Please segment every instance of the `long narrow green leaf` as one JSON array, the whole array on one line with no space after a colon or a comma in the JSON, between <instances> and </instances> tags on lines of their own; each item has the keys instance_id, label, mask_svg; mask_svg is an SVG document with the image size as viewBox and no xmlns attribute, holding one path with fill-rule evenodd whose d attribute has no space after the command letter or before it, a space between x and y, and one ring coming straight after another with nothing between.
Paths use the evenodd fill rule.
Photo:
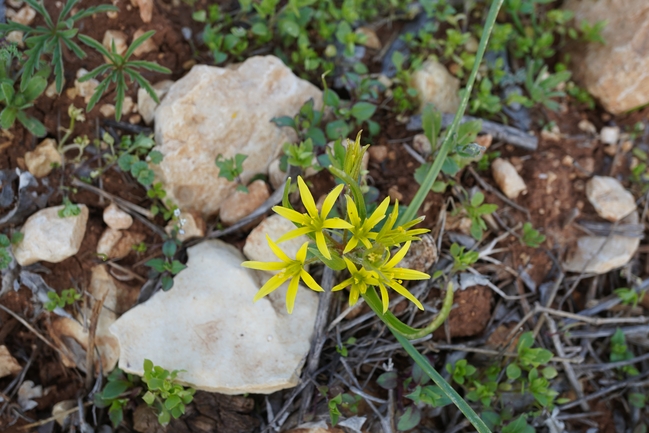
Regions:
<instances>
[{"instance_id":1,"label":"long narrow green leaf","mask_svg":"<svg viewBox=\"0 0 649 433\"><path fill-rule=\"evenodd\" d=\"M84 82L96 77L100 75L113 67L113 65L109 64L103 64L98 67L84 75L80 78L77 80L80 82Z\"/></svg>"},{"instance_id":2,"label":"long narrow green leaf","mask_svg":"<svg viewBox=\"0 0 649 433\"><path fill-rule=\"evenodd\" d=\"M169 74L172 72L168 68L161 66L156 63L147 61L138 60L134 61L129 61L127 64L128 67L135 68L141 68L147 70L162 73Z\"/></svg>"},{"instance_id":3,"label":"long narrow green leaf","mask_svg":"<svg viewBox=\"0 0 649 433\"><path fill-rule=\"evenodd\" d=\"M420 187L404 213L400 215L397 225L415 218L418 211L424 201L426 196L431 189L441 169L442 165L455 141L458 127L467 107L474 83L486 49L490 35L493 29L498 12L502 5L504 0L493 0L485 24L473 67L470 75L459 107L456 113L453 121L447 132L436 158L423 181Z\"/></svg>"},{"instance_id":4,"label":"long narrow green leaf","mask_svg":"<svg viewBox=\"0 0 649 433\"><path fill-rule=\"evenodd\" d=\"M488 427L469 405L435 369L422 354L421 355L408 339L391 329L392 332L408 354L415 362L435 383L450 400L455 404L471 423L479 433L491 433Z\"/></svg>"},{"instance_id":5,"label":"long narrow green leaf","mask_svg":"<svg viewBox=\"0 0 649 433\"><path fill-rule=\"evenodd\" d=\"M53 28L55 27L50 15L49 14L41 1L33 0L25 0L25 4L26 3L32 7L35 11L42 15L48 27Z\"/></svg>"},{"instance_id":6,"label":"long narrow green leaf","mask_svg":"<svg viewBox=\"0 0 649 433\"><path fill-rule=\"evenodd\" d=\"M126 87L125 79L123 73L116 72L117 80L116 96L115 113L115 119L120 122L122 112L122 108L125 97Z\"/></svg>"},{"instance_id":7,"label":"long narrow green leaf","mask_svg":"<svg viewBox=\"0 0 649 433\"><path fill-rule=\"evenodd\" d=\"M62 9L60 13L58 18L58 22L60 22L69 14L72 9L79 1L80 0L68 0L65 5Z\"/></svg>"},{"instance_id":8,"label":"long narrow green leaf","mask_svg":"<svg viewBox=\"0 0 649 433\"><path fill-rule=\"evenodd\" d=\"M91 111L96 104L100 99L103 94L110 83L110 76L106 78L96 87L95 91L89 101L86 110L87 112Z\"/></svg>"},{"instance_id":9,"label":"long narrow green leaf","mask_svg":"<svg viewBox=\"0 0 649 433\"><path fill-rule=\"evenodd\" d=\"M160 101L157 94L153 88L147 80L139 73L128 68L125 68L124 71L130 76L132 80L136 81L142 89L143 87L149 95L159 105Z\"/></svg>"},{"instance_id":10,"label":"long narrow green leaf","mask_svg":"<svg viewBox=\"0 0 649 433\"><path fill-rule=\"evenodd\" d=\"M54 70L56 90L59 95L63 89L64 73L63 58L62 54L61 45L57 44L54 49L52 56L52 61L54 65Z\"/></svg>"},{"instance_id":11,"label":"long narrow green leaf","mask_svg":"<svg viewBox=\"0 0 649 433\"><path fill-rule=\"evenodd\" d=\"M77 43L70 39L63 39L63 41L68 48L69 49L80 59L84 59L86 56L86 54Z\"/></svg>"},{"instance_id":12,"label":"long narrow green leaf","mask_svg":"<svg viewBox=\"0 0 649 433\"><path fill-rule=\"evenodd\" d=\"M110 12L117 12L120 10L116 6L110 5L97 5L99 6L94 6L84 10L81 10L71 17L71 20L74 22L95 14Z\"/></svg>"},{"instance_id":13,"label":"long narrow green leaf","mask_svg":"<svg viewBox=\"0 0 649 433\"><path fill-rule=\"evenodd\" d=\"M112 63L115 63L115 61L112 53L106 49L103 45L94 39L83 34L79 34L78 37L81 42L90 47L94 49L111 60Z\"/></svg>"},{"instance_id":14,"label":"long narrow green leaf","mask_svg":"<svg viewBox=\"0 0 649 433\"><path fill-rule=\"evenodd\" d=\"M147 40L155 34L155 31L151 30L146 32L139 37L134 41L131 44L125 53L124 56L125 59L129 59L133 52Z\"/></svg>"}]
</instances>

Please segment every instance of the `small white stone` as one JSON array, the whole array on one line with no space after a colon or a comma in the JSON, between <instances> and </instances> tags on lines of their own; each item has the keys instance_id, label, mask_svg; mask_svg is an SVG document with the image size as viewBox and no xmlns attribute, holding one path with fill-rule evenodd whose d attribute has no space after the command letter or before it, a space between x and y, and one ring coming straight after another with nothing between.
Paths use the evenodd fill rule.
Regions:
<instances>
[{"instance_id":1,"label":"small white stone","mask_svg":"<svg viewBox=\"0 0 649 433\"><path fill-rule=\"evenodd\" d=\"M210 240L189 248L187 268L174 277L174 288L166 292L159 291L146 302L128 311L111 326L110 330L119 339L120 353L119 367L129 373L142 375L144 358L169 370L183 370L178 375L178 381L200 390L230 394L255 393L266 394L296 386L304 360L310 348L318 302L317 294L305 287L299 287L293 314L287 314L285 305L286 287L282 287L256 302L251 302L260 287L256 272L240 266L244 258L236 248L218 240Z\"/></svg>"},{"instance_id":2,"label":"small white stone","mask_svg":"<svg viewBox=\"0 0 649 433\"><path fill-rule=\"evenodd\" d=\"M5 345L0 345L0 378L10 375L15 375L21 372L22 368L15 358L11 354Z\"/></svg>"},{"instance_id":3,"label":"small white stone","mask_svg":"<svg viewBox=\"0 0 649 433\"><path fill-rule=\"evenodd\" d=\"M24 32L20 30L10 31L6 36L6 40L7 42L16 44L19 48L24 48L24 42L23 40L24 36Z\"/></svg>"},{"instance_id":4,"label":"small white stone","mask_svg":"<svg viewBox=\"0 0 649 433\"><path fill-rule=\"evenodd\" d=\"M103 104L99 109L99 110L103 117L110 118L114 117L115 113L115 106L112 104Z\"/></svg>"},{"instance_id":5,"label":"small white stone","mask_svg":"<svg viewBox=\"0 0 649 433\"><path fill-rule=\"evenodd\" d=\"M122 106L122 115L125 116L129 114L133 111L133 109L137 107L134 103L133 99L129 96L127 96L126 98L125 96Z\"/></svg>"},{"instance_id":6,"label":"small white stone","mask_svg":"<svg viewBox=\"0 0 649 433\"><path fill-rule=\"evenodd\" d=\"M140 17L144 23L148 23L152 20L153 6L153 0L131 0L131 4L139 8L140 12Z\"/></svg>"},{"instance_id":7,"label":"small white stone","mask_svg":"<svg viewBox=\"0 0 649 433\"><path fill-rule=\"evenodd\" d=\"M602 128L600 132L600 140L602 143L612 145L617 144L620 136L620 128L616 126L614 127L607 127Z\"/></svg>"},{"instance_id":8,"label":"small white stone","mask_svg":"<svg viewBox=\"0 0 649 433\"><path fill-rule=\"evenodd\" d=\"M87 81L81 82L78 79L86 75L89 72L85 69L82 68L77 71L77 80L75 80L75 85L76 95L84 98L84 102L87 104L94 93L99 83L98 79L93 78Z\"/></svg>"},{"instance_id":9,"label":"small white stone","mask_svg":"<svg viewBox=\"0 0 649 433\"><path fill-rule=\"evenodd\" d=\"M155 115L155 111L159 104L154 100L144 88L139 88L137 95L137 103L138 111L144 120L145 124L149 125L153 122ZM172 80L164 80L157 83L152 86L159 100L162 101L164 97L174 83Z\"/></svg>"},{"instance_id":10,"label":"small white stone","mask_svg":"<svg viewBox=\"0 0 649 433\"><path fill-rule=\"evenodd\" d=\"M416 134L413 140L413 148L419 153L423 155L430 155L432 151L432 146L430 142L427 137L423 134Z\"/></svg>"},{"instance_id":11,"label":"small white stone","mask_svg":"<svg viewBox=\"0 0 649 433\"><path fill-rule=\"evenodd\" d=\"M41 178L47 176L51 172L55 165L60 166L63 162L62 155L58 152L56 142L54 139L49 138L44 140L36 147L34 151L26 152L24 158L28 171L36 177Z\"/></svg>"},{"instance_id":12,"label":"small white stone","mask_svg":"<svg viewBox=\"0 0 649 433\"><path fill-rule=\"evenodd\" d=\"M124 32L117 30L107 30L104 35L103 39L102 44L109 52L114 52L112 47L114 42L115 48L115 52L120 55L122 55L127 51L128 47L127 40L127 36Z\"/></svg>"},{"instance_id":13,"label":"small white stone","mask_svg":"<svg viewBox=\"0 0 649 433\"><path fill-rule=\"evenodd\" d=\"M122 237L122 232L118 230L108 227L104 231L98 242L97 247L97 254L103 255L109 258L112 250L117 244Z\"/></svg>"},{"instance_id":14,"label":"small white stone","mask_svg":"<svg viewBox=\"0 0 649 433\"><path fill-rule=\"evenodd\" d=\"M144 54L155 51L159 48L155 43L152 36L141 45L133 51L134 56L138 57ZM143 29L139 29L134 32L132 40L134 41L145 33L146 33Z\"/></svg>"},{"instance_id":15,"label":"small white stone","mask_svg":"<svg viewBox=\"0 0 649 433\"><path fill-rule=\"evenodd\" d=\"M635 200L632 194L623 187L617 179L611 177L595 176L586 183L586 193L589 200L597 212L603 218L615 222L620 220L636 210Z\"/></svg>"},{"instance_id":16,"label":"small white stone","mask_svg":"<svg viewBox=\"0 0 649 433\"><path fill-rule=\"evenodd\" d=\"M578 128L582 131L586 132L593 135L597 133L596 127L591 122L586 119L581 119L578 124Z\"/></svg>"},{"instance_id":17,"label":"small white stone","mask_svg":"<svg viewBox=\"0 0 649 433\"><path fill-rule=\"evenodd\" d=\"M58 263L76 254L79 250L84 236L89 213L88 208L81 203L79 215L61 218L58 213L64 206L49 207L36 212L27 219L21 230L24 236L23 240L19 244L12 246L17 263L24 267L42 260L52 263Z\"/></svg>"},{"instance_id":18,"label":"small white stone","mask_svg":"<svg viewBox=\"0 0 649 433\"><path fill-rule=\"evenodd\" d=\"M121 232L122 236L114 247L110 250L109 258L114 259L120 259L124 258L129 255L133 251L133 247L138 244L144 241L146 237L143 233L125 230Z\"/></svg>"},{"instance_id":19,"label":"small white stone","mask_svg":"<svg viewBox=\"0 0 649 433\"><path fill-rule=\"evenodd\" d=\"M225 225L231 225L235 223L252 212L260 206L269 198L270 194L268 187L263 180L256 180L248 186L248 192L236 191L224 200L221 208L220 215L221 222Z\"/></svg>"},{"instance_id":20,"label":"small white stone","mask_svg":"<svg viewBox=\"0 0 649 433\"><path fill-rule=\"evenodd\" d=\"M52 81L48 86L45 91L45 95L49 98L54 98L58 96L56 89L56 81ZM65 81L62 83L65 84Z\"/></svg>"},{"instance_id":21,"label":"small white stone","mask_svg":"<svg viewBox=\"0 0 649 433\"><path fill-rule=\"evenodd\" d=\"M499 158L493 161L491 167L492 171L492 175L499 187L508 198L512 199L516 199L521 193L527 189L525 183L514 167L509 161Z\"/></svg>"},{"instance_id":22,"label":"small white stone","mask_svg":"<svg viewBox=\"0 0 649 433\"><path fill-rule=\"evenodd\" d=\"M367 27L360 27L356 29L355 33L365 36L365 42L362 44L365 46L372 49L379 50L383 47L375 31Z\"/></svg>"},{"instance_id":23,"label":"small white stone","mask_svg":"<svg viewBox=\"0 0 649 433\"><path fill-rule=\"evenodd\" d=\"M445 66L438 62L433 60L427 60L420 69L413 73L411 85L416 89L419 96L420 106L420 111L429 103L433 104L438 111L449 113L454 113L459 106L459 87L460 81L449 73Z\"/></svg>"},{"instance_id":24,"label":"small white stone","mask_svg":"<svg viewBox=\"0 0 649 433\"><path fill-rule=\"evenodd\" d=\"M106 224L111 228L117 230L122 230L130 228L133 223L133 218L129 214L118 207L115 203L112 203L104 209L103 215L103 219Z\"/></svg>"},{"instance_id":25,"label":"small white stone","mask_svg":"<svg viewBox=\"0 0 649 433\"><path fill-rule=\"evenodd\" d=\"M171 235L173 229L177 228L177 239L183 242L189 239L204 237L205 235L206 225L204 220L197 214L190 212L179 212L175 217L176 221L172 221L164 228L167 234Z\"/></svg>"},{"instance_id":26,"label":"small white stone","mask_svg":"<svg viewBox=\"0 0 649 433\"><path fill-rule=\"evenodd\" d=\"M28 5L23 6L17 13L10 18L14 22L28 26L32 23L36 15L36 11Z\"/></svg>"}]
</instances>

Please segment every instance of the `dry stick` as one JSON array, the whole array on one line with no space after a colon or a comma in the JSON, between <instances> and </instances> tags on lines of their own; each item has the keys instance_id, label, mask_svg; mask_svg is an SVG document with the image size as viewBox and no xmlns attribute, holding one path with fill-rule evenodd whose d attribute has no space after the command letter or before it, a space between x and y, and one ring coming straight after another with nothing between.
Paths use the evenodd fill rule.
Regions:
<instances>
[{"instance_id":1,"label":"dry stick","mask_svg":"<svg viewBox=\"0 0 649 433\"><path fill-rule=\"evenodd\" d=\"M403 143L403 146L408 153L418 162L423 165L424 164L426 164L426 160L417 152L410 146L406 143Z\"/></svg>"},{"instance_id":2,"label":"dry stick","mask_svg":"<svg viewBox=\"0 0 649 433\"><path fill-rule=\"evenodd\" d=\"M501 140L518 147L528 150L533 151L537 150L538 144L538 138L525 132L513 127L470 116L463 116L460 123L464 123L475 120L482 120L482 132L490 134L497 140ZM406 129L410 131L416 131L422 129L421 115L417 115L411 117ZM451 125L456 114L448 113L443 113L441 125L445 128Z\"/></svg>"},{"instance_id":3,"label":"dry stick","mask_svg":"<svg viewBox=\"0 0 649 433\"><path fill-rule=\"evenodd\" d=\"M141 282L146 282L147 280L148 279L142 277L134 272L116 263L107 260L106 264L125 273ZM117 277L111 273L112 276L118 279L121 279Z\"/></svg>"},{"instance_id":4,"label":"dry stick","mask_svg":"<svg viewBox=\"0 0 649 433\"><path fill-rule=\"evenodd\" d=\"M551 337L553 343L558 355L565 358L565 352L558 333L555 321L546 313L544 313L546 323L547 322ZM569 381L580 399L584 397L583 389L580 382L579 382L571 365L566 362L562 362L563 368ZM582 410L589 411L590 407L586 401L582 401L580 405Z\"/></svg>"},{"instance_id":5,"label":"dry stick","mask_svg":"<svg viewBox=\"0 0 649 433\"><path fill-rule=\"evenodd\" d=\"M583 397L583 398L571 402L558 407L560 411L563 411L574 407L581 404L581 400L588 401L601 397L607 394L622 388L629 386L633 386L640 387L649 384L649 382L637 382L641 379L643 379L649 376L649 371L642 373L638 376L635 376L624 381L619 382L609 387L602 389L601 390Z\"/></svg>"},{"instance_id":6,"label":"dry stick","mask_svg":"<svg viewBox=\"0 0 649 433\"><path fill-rule=\"evenodd\" d=\"M564 279L565 275L562 271L555 282L546 301L545 307L549 307L553 302ZM534 338L536 339L543 325L544 321L544 316L540 316L538 321L533 331Z\"/></svg>"},{"instance_id":7,"label":"dry stick","mask_svg":"<svg viewBox=\"0 0 649 433\"><path fill-rule=\"evenodd\" d=\"M14 379L9 386L5 389L3 394L8 393L12 386L13 389L3 405L0 409L0 417L8 406L11 400L19 390L19 384L22 384L27 372L31 366L37 355L40 351L40 345L32 345L32 352L26 364L23 368L19 376Z\"/></svg>"},{"instance_id":8,"label":"dry stick","mask_svg":"<svg viewBox=\"0 0 649 433\"><path fill-rule=\"evenodd\" d=\"M41 340L50 347L56 351L63 355L60 349L55 346L44 337L34 328L25 320L15 313L7 308L0 304L0 309L1 309L11 315L32 332Z\"/></svg>"},{"instance_id":9,"label":"dry stick","mask_svg":"<svg viewBox=\"0 0 649 433\"><path fill-rule=\"evenodd\" d=\"M609 370L637 363L647 360L649 360L649 353L626 360L615 362L610 363L590 364L582 365L576 367L580 370L589 370L593 369L598 371Z\"/></svg>"},{"instance_id":10,"label":"dry stick","mask_svg":"<svg viewBox=\"0 0 649 433\"><path fill-rule=\"evenodd\" d=\"M640 324L649 323L649 318L643 316L624 318L594 318L583 316L576 314L553 309L540 306L538 303L535 306L534 312L537 313L541 312L550 314L556 316L568 318L594 325L617 324L623 323Z\"/></svg>"},{"instance_id":11,"label":"dry stick","mask_svg":"<svg viewBox=\"0 0 649 433\"><path fill-rule=\"evenodd\" d=\"M327 339L326 333L326 329L333 292L330 290L333 286L335 275L334 270L328 267L325 267L322 278L321 285L325 292L319 296L319 300L318 309L316 315L314 336L305 371L303 373L303 378L307 378L311 377L318 367L322 350ZM311 403L313 388L313 384L309 382L303 395L298 414L298 424L302 422L303 417Z\"/></svg>"},{"instance_id":12,"label":"dry stick","mask_svg":"<svg viewBox=\"0 0 649 433\"><path fill-rule=\"evenodd\" d=\"M55 421L60 418L65 419L66 416L71 414L79 410L79 407L74 407L74 408L67 410L56 415L30 424L18 427L18 430L26 430L44 425L50 422ZM89 406L93 404L93 402L89 401L83 404L85 407Z\"/></svg>"},{"instance_id":13,"label":"dry stick","mask_svg":"<svg viewBox=\"0 0 649 433\"><path fill-rule=\"evenodd\" d=\"M96 330L100 314L108 292L106 291L101 299L96 300L91 311L91 318L88 333L88 347L86 353L86 373L85 384L86 390L91 391L94 379L94 366L95 340Z\"/></svg>"},{"instance_id":14,"label":"dry stick","mask_svg":"<svg viewBox=\"0 0 649 433\"><path fill-rule=\"evenodd\" d=\"M72 182L71 182L73 186L82 188L115 202L117 204L122 207L146 217L147 218L152 219L154 216L150 211L141 207L121 198L88 184L81 181L73 177Z\"/></svg>"},{"instance_id":15,"label":"dry stick","mask_svg":"<svg viewBox=\"0 0 649 433\"><path fill-rule=\"evenodd\" d=\"M496 195L500 199L510 206L517 210L521 211L527 215L528 219L531 219L531 214L530 216L529 210L524 207L519 205L505 196L505 195L489 184L474 170L472 166L467 166L469 172L483 189L487 191Z\"/></svg>"},{"instance_id":16,"label":"dry stick","mask_svg":"<svg viewBox=\"0 0 649 433\"><path fill-rule=\"evenodd\" d=\"M434 352L437 352L441 350L452 350L472 353L476 353L495 356L514 357L518 357L520 354L513 352L501 352L496 350L477 348L454 344L440 344L432 342L428 342L423 345L428 349ZM549 361L556 362L564 362L574 364L580 364L584 362L584 358L580 356L581 357L570 358L558 356L553 356Z\"/></svg>"}]
</instances>

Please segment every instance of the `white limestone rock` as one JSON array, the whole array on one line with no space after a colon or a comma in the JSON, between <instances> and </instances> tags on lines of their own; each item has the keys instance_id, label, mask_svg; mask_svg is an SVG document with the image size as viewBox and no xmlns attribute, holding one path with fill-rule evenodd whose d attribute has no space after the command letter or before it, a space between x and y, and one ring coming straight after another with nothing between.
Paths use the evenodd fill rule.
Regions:
<instances>
[{"instance_id":1,"label":"white limestone rock","mask_svg":"<svg viewBox=\"0 0 649 433\"><path fill-rule=\"evenodd\" d=\"M23 267L39 261L46 261L52 263L58 263L76 254L79 250L84 236L89 213L88 209L84 204L79 205L80 211L79 215L61 218L58 213L64 206L49 207L36 212L27 219L21 230L24 236L23 240L18 244L13 246L13 252L17 262Z\"/></svg>"},{"instance_id":2,"label":"white limestone rock","mask_svg":"<svg viewBox=\"0 0 649 433\"><path fill-rule=\"evenodd\" d=\"M111 228L115 230L124 230L130 228L133 223L133 218L126 212L120 209L115 203L112 203L104 209L103 215L103 219L106 224Z\"/></svg>"},{"instance_id":3,"label":"white limestone rock","mask_svg":"<svg viewBox=\"0 0 649 433\"><path fill-rule=\"evenodd\" d=\"M266 183L262 180L256 180L248 186L248 192L241 191L237 190L223 201L220 213L220 219L223 224L228 226L235 223L251 213L265 202L270 197L270 192Z\"/></svg>"},{"instance_id":4,"label":"white limestone rock","mask_svg":"<svg viewBox=\"0 0 649 433\"><path fill-rule=\"evenodd\" d=\"M194 238L205 237L206 223L199 215L191 212L181 212L176 218L175 220L170 221L168 225L164 228L167 234L171 235L174 228L177 230L176 238L182 242Z\"/></svg>"},{"instance_id":5,"label":"white limestone rock","mask_svg":"<svg viewBox=\"0 0 649 433\"><path fill-rule=\"evenodd\" d=\"M34 150L35 151L26 152L24 158L28 171L36 177L41 178L50 174L54 167L56 165L60 166L63 161L61 154L57 150L56 140L49 138L47 138L40 143Z\"/></svg>"},{"instance_id":6,"label":"white limestone rock","mask_svg":"<svg viewBox=\"0 0 649 433\"><path fill-rule=\"evenodd\" d=\"M636 204L633 195L623 187L617 179L611 177L601 176L595 176L586 183L586 193L590 202L601 217L610 221L615 222L620 220L636 210Z\"/></svg>"},{"instance_id":7,"label":"white limestone rock","mask_svg":"<svg viewBox=\"0 0 649 433\"><path fill-rule=\"evenodd\" d=\"M304 287L299 288L294 312L291 316L285 311L285 286L255 303L251 302L260 287L256 273L240 266L244 258L236 248L218 240L210 240L189 248L187 268L174 277L174 286L170 291L157 293L146 302L128 311L111 326L110 330L118 338L120 345L119 367L129 373L143 375L143 359L148 359L169 370L186 370L178 375L179 381L200 390L230 394L257 393L267 394L296 385L305 358L309 350L317 308L317 295Z\"/></svg>"},{"instance_id":8,"label":"white limestone rock","mask_svg":"<svg viewBox=\"0 0 649 433\"><path fill-rule=\"evenodd\" d=\"M256 174L266 174L270 163L281 151L283 143L295 141L296 137L291 128L280 128L271 122L272 117L294 116L305 102L313 98L319 108L323 93L313 85L297 77L276 56L251 57L241 64L225 68L202 65L194 66L188 74L173 85L155 113L155 136L157 148L164 156L163 162L153 167L159 181L163 182L169 198L185 210L196 210L205 217L213 215L219 211L222 201L235 190L237 183L218 177L219 170L214 161L220 153L226 160L238 153L248 155L243 164L242 180L245 184Z\"/></svg>"},{"instance_id":9,"label":"white limestone rock","mask_svg":"<svg viewBox=\"0 0 649 433\"><path fill-rule=\"evenodd\" d=\"M502 192L510 199L515 199L523 192L527 189L526 184L513 165L508 160L497 158L491 163L492 175Z\"/></svg>"},{"instance_id":10,"label":"white limestone rock","mask_svg":"<svg viewBox=\"0 0 649 433\"><path fill-rule=\"evenodd\" d=\"M428 104L432 103L438 111L449 113L456 113L460 101L459 94L459 87L460 81L449 73L445 66L438 62L433 60L427 60L419 70L415 71L412 75L412 81L411 85L417 90L420 103L420 111Z\"/></svg>"},{"instance_id":11,"label":"white limestone rock","mask_svg":"<svg viewBox=\"0 0 649 433\"><path fill-rule=\"evenodd\" d=\"M627 264L635 254L640 244L640 238L634 237L628 237L620 235L612 235L608 237L602 236L585 236L578 239L577 243L569 252L563 268L567 271L579 273L583 272L588 273L603 274ZM634 212L624 219L622 223L633 224L637 224L639 220L638 213Z\"/></svg>"}]
</instances>

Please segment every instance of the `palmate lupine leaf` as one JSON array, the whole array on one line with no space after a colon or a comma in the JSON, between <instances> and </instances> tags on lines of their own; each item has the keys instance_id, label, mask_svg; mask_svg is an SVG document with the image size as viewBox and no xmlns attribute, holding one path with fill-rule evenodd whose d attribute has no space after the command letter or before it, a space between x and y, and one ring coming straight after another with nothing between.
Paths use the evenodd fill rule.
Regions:
<instances>
[{"instance_id":1,"label":"palmate lupine leaf","mask_svg":"<svg viewBox=\"0 0 649 433\"><path fill-rule=\"evenodd\" d=\"M77 21L95 14L120 10L112 5L99 5L80 10L72 16L66 19L74 7L78 4L80 0L68 0L62 8L55 23L43 4L43 0L25 0L26 3L42 16L46 26L30 27L14 22L10 22L6 24L0 24L0 33L6 33L16 30L24 31L25 37L25 42L28 48L25 52L27 59L24 65L21 81L21 90L25 88L35 72L40 66L43 56L48 54L52 56L51 62L54 66L55 80L56 89L59 94L62 90L64 73L63 60L63 45L80 58L84 58L86 54L73 39L79 31L73 27Z\"/></svg>"},{"instance_id":2,"label":"palmate lupine leaf","mask_svg":"<svg viewBox=\"0 0 649 433\"><path fill-rule=\"evenodd\" d=\"M107 90L111 82L116 84L115 119L120 121L122 113L122 109L127 87L126 78L144 88L154 101L159 102L159 98L150 84L136 69L141 69L161 73L172 73L169 69L152 62L137 60L129 61L135 50L147 40L154 35L155 31L148 31L134 41L123 55L118 54L115 49L114 43L110 51L97 41L84 35L79 35L79 40L97 51L108 59L107 63L96 68L78 80L83 82L104 74L107 74L97 87L87 106L87 111L91 111Z\"/></svg>"}]
</instances>

